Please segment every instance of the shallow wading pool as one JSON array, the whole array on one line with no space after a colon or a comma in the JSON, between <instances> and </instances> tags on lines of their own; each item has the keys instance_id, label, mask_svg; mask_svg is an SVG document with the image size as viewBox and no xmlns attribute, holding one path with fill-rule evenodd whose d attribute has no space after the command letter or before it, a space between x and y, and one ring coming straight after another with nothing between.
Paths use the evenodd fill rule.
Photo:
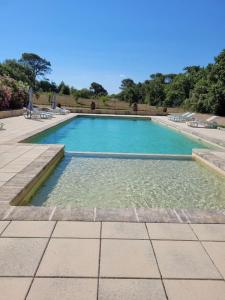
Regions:
<instances>
[{"instance_id":1,"label":"shallow wading pool","mask_svg":"<svg viewBox=\"0 0 225 300\"><path fill-rule=\"evenodd\" d=\"M192 208L208 208L212 209L221 208L225 208L225 183L223 177L194 161L190 160L162 159L163 160L149 159L131 159L87 157L78 156L71 154L66 154L64 160L59 164L54 172L39 190L32 201L32 205L54 206L67 207L96 207L100 208L143 207Z\"/></svg>"}]
</instances>

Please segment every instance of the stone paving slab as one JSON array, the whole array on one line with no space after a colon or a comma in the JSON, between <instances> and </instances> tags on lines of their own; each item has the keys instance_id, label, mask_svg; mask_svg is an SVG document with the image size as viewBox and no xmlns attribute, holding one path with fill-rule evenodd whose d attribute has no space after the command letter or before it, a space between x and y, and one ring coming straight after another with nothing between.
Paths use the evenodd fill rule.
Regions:
<instances>
[{"instance_id":1,"label":"stone paving slab","mask_svg":"<svg viewBox=\"0 0 225 300\"><path fill-rule=\"evenodd\" d=\"M37 275L40 276L76 277L98 277L99 249L99 241L92 239L51 239L47 249L44 257L40 265Z\"/></svg>"},{"instance_id":2,"label":"stone paving slab","mask_svg":"<svg viewBox=\"0 0 225 300\"><path fill-rule=\"evenodd\" d=\"M27 300L77 300L97 300L97 279L92 279L62 278L36 278L33 283L31 289L27 298Z\"/></svg>"},{"instance_id":3,"label":"stone paving slab","mask_svg":"<svg viewBox=\"0 0 225 300\"><path fill-rule=\"evenodd\" d=\"M8 221L0 221L0 236L1 234L7 226L9 223Z\"/></svg>"},{"instance_id":4,"label":"stone paving slab","mask_svg":"<svg viewBox=\"0 0 225 300\"><path fill-rule=\"evenodd\" d=\"M96 223L90 222L16 221L6 222L2 226L7 226L0 237L0 286L1 292L0 299L52 299L56 300L67 299L115 300L119 299L130 300L136 299L173 300L193 300L224 299L225 279L224 263L225 259L225 242L203 242L199 240L191 241L181 240L181 233L190 234L187 228L194 230L195 224L173 224L168 231L160 229L161 224L143 223ZM143 228L147 231L151 226L158 225L154 234L147 235L148 239L141 239L145 236ZM222 235L224 230L223 226L218 226L217 229ZM46 238L35 238L39 235L46 235ZM158 240L154 240L156 232ZM172 236L176 240L169 240ZM22 238L17 235L27 236ZM10 237L6 237L10 233Z\"/></svg>"},{"instance_id":5,"label":"stone paving slab","mask_svg":"<svg viewBox=\"0 0 225 300\"><path fill-rule=\"evenodd\" d=\"M224 241L225 243L225 224L191 224L191 226L193 230L197 236L199 240L212 241Z\"/></svg>"},{"instance_id":6,"label":"stone paving slab","mask_svg":"<svg viewBox=\"0 0 225 300\"><path fill-rule=\"evenodd\" d=\"M50 237L51 234L55 225L55 222L51 221L14 221L10 223L10 224L3 233L1 237Z\"/></svg>"},{"instance_id":7,"label":"stone paving slab","mask_svg":"<svg viewBox=\"0 0 225 300\"><path fill-rule=\"evenodd\" d=\"M80 208L56 208L52 216L52 220L57 220L76 221L95 221L95 210L92 208L84 208L86 209Z\"/></svg>"},{"instance_id":8,"label":"stone paving slab","mask_svg":"<svg viewBox=\"0 0 225 300\"><path fill-rule=\"evenodd\" d=\"M197 238L190 227L186 224L160 223L148 223L147 226L149 234L151 239L156 239L156 240L160 239L177 240L197 240Z\"/></svg>"},{"instance_id":9,"label":"stone paving slab","mask_svg":"<svg viewBox=\"0 0 225 300\"><path fill-rule=\"evenodd\" d=\"M5 218L5 220L9 220L28 221L46 221L50 220L50 217L52 213L53 209L48 207L36 207L22 206L20 207L14 206L12 210L10 212Z\"/></svg>"},{"instance_id":10,"label":"stone paving slab","mask_svg":"<svg viewBox=\"0 0 225 300\"><path fill-rule=\"evenodd\" d=\"M141 300L153 299L156 300L166 300L165 293L162 284L160 280L142 279L100 279L99 286L99 295L98 299L101 300Z\"/></svg>"},{"instance_id":11,"label":"stone paving slab","mask_svg":"<svg viewBox=\"0 0 225 300\"><path fill-rule=\"evenodd\" d=\"M221 273L224 279L225 279L225 242L203 242L203 245L210 256Z\"/></svg>"},{"instance_id":12,"label":"stone paving slab","mask_svg":"<svg viewBox=\"0 0 225 300\"><path fill-rule=\"evenodd\" d=\"M224 300L225 290L225 282L221 281L199 280L164 280L165 287L167 292L168 298L172 300Z\"/></svg>"},{"instance_id":13,"label":"stone paving slab","mask_svg":"<svg viewBox=\"0 0 225 300\"><path fill-rule=\"evenodd\" d=\"M32 278L23 278L21 277L17 278L7 277L3 277L1 278L0 279L0 299L3 300L24 300L32 280Z\"/></svg>"},{"instance_id":14,"label":"stone paving slab","mask_svg":"<svg viewBox=\"0 0 225 300\"><path fill-rule=\"evenodd\" d=\"M171 278L202 279L221 279L221 276L209 257L199 242L187 241L153 241L153 245L156 255L158 262L163 278Z\"/></svg>"},{"instance_id":15,"label":"stone paving slab","mask_svg":"<svg viewBox=\"0 0 225 300\"><path fill-rule=\"evenodd\" d=\"M27 238L0 238L0 276L33 276L36 270L47 243L47 239L33 238L25 239Z\"/></svg>"},{"instance_id":16,"label":"stone paving slab","mask_svg":"<svg viewBox=\"0 0 225 300\"><path fill-rule=\"evenodd\" d=\"M0 181L6 182L10 179L16 175L16 173L15 172L9 173L0 172Z\"/></svg>"},{"instance_id":17,"label":"stone paving slab","mask_svg":"<svg viewBox=\"0 0 225 300\"><path fill-rule=\"evenodd\" d=\"M74 238L100 238L100 230L101 224L98 222L76 222L60 221L62 222L58 222L56 226L52 236L54 237L69 238L69 237Z\"/></svg>"},{"instance_id":18,"label":"stone paving slab","mask_svg":"<svg viewBox=\"0 0 225 300\"><path fill-rule=\"evenodd\" d=\"M124 221L133 222L137 222L137 215L135 214L135 210L131 208L117 209L112 208L110 209L104 209L100 208L96 210L96 221L120 221L120 222Z\"/></svg>"},{"instance_id":19,"label":"stone paving slab","mask_svg":"<svg viewBox=\"0 0 225 300\"><path fill-rule=\"evenodd\" d=\"M101 249L100 277L117 277L138 278L136 277L145 278L160 278L160 275L157 266L152 247L149 241L141 240L102 240Z\"/></svg>"},{"instance_id":20,"label":"stone paving slab","mask_svg":"<svg viewBox=\"0 0 225 300\"><path fill-rule=\"evenodd\" d=\"M137 208L136 211L138 218L139 221L142 222L178 222L182 221L181 218L178 218L178 214L172 209L165 209L161 208L157 209L153 208Z\"/></svg>"},{"instance_id":21,"label":"stone paving slab","mask_svg":"<svg viewBox=\"0 0 225 300\"><path fill-rule=\"evenodd\" d=\"M7 212L9 212L12 208L7 204L5 205L1 203L1 200L0 202L0 220L4 220L4 219L7 214Z\"/></svg>"},{"instance_id":22,"label":"stone paving slab","mask_svg":"<svg viewBox=\"0 0 225 300\"><path fill-rule=\"evenodd\" d=\"M149 239L145 224L141 223L118 222L117 223L113 222L104 222L102 225L102 238L106 238L125 239Z\"/></svg>"}]
</instances>

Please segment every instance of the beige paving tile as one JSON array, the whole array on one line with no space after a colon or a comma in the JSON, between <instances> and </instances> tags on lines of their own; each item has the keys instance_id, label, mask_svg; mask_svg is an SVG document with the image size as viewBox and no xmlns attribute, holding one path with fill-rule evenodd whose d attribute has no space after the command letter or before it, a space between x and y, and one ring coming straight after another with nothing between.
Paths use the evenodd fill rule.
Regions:
<instances>
[{"instance_id":1,"label":"beige paving tile","mask_svg":"<svg viewBox=\"0 0 225 300\"><path fill-rule=\"evenodd\" d=\"M26 166L24 165L9 165L11 166L5 165L7 166L3 166L5 167L1 169L1 172L10 173L15 172L17 173L23 170Z\"/></svg>"},{"instance_id":2,"label":"beige paving tile","mask_svg":"<svg viewBox=\"0 0 225 300\"><path fill-rule=\"evenodd\" d=\"M200 240L217 241L225 241L225 224L191 224L191 226L196 234Z\"/></svg>"},{"instance_id":3,"label":"beige paving tile","mask_svg":"<svg viewBox=\"0 0 225 300\"><path fill-rule=\"evenodd\" d=\"M102 225L102 238L108 238L129 239L148 239L148 236L145 224L141 223L137 223L117 222L104 222Z\"/></svg>"},{"instance_id":4,"label":"beige paving tile","mask_svg":"<svg viewBox=\"0 0 225 300\"><path fill-rule=\"evenodd\" d=\"M55 222L53 221L12 221L11 223L4 232L2 236L7 237L49 237L52 231L55 224Z\"/></svg>"},{"instance_id":5,"label":"beige paving tile","mask_svg":"<svg viewBox=\"0 0 225 300\"><path fill-rule=\"evenodd\" d=\"M3 182L1 181L6 182L7 181L16 175L16 173L15 172L11 173L8 173L0 172L0 182Z\"/></svg>"},{"instance_id":6,"label":"beige paving tile","mask_svg":"<svg viewBox=\"0 0 225 300\"><path fill-rule=\"evenodd\" d=\"M225 242L203 242L203 244L207 251L214 263L217 267L225 279Z\"/></svg>"},{"instance_id":7,"label":"beige paving tile","mask_svg":"<svg viewBox=\"0 0 225 300\"><path fill-rule=\"evenodd\" d=\"M97 279L86 279L64 278L36 278L33 283L30 291L26 300L77 300L96 300L97 296Z\"/></svg>"},{"instance_id":8,"label":"beige paving tile","mask_svg":"<svg viewBox=\"0 0 225 300\"><path fill-rule=\"evenodd\" d=\"M216 279L221 278L215 267L208 256L199 242L187 241L153 241L153 245L161 272L164 278L172 278L205 279Z\"/></svg>"},{"instance_id":9,"label":"beige paving tile","mask_svg":"<svg viewBox=\"0 0 225 300\"><path fill-rule=\"evenodd\" d=\"M174 300L224 300L225 298L225 282L223 281L197 280L164 280L164 282L167 294L169 299Z\"/></svg>"},{"instance_id":10,"label":"beige paving tile","mask_svg":"<svg viewBox=\"0 0 225 300\"><path fill-rule=\"evenodd\" d=\"M1 132L1 142L6 142L11 141L14 139L18 139L27 134L29 134L37 130L47 128L45 127L51 125L55 125L60 121L64 121L71 118L75 116L75 114L70 113L72 114L70 114L66 116L55 116L53 119L49 120L28 120L26 119L22 116L10 118L8 118L4 120L5 126L7 128L5 131ZM22 147L26 150L29 146L27 145ZM18 148L19 148L23 146L19 145ZM30 146L30 148L32 148L32 146Z\"/></svg>"},{"instance_id":11,"label":"beige paving tile","mask_svg":"<svg viewBox=\"0 0 225 300\"><path fill-rule=\"evenodd\" d=\"M166 300L164 290L161 281L156 279L100 279L99 286L99 300L126 300L124 299L131 300L145 300L149 299L160 300Z\"/></svg>"},{"instance_id":12,"label":"beige paving tile","mask_svg":"<svg viewBox=\"0 0 225 300\"><path fill-rule=\"evenodd\" d=\"M159 273L154 256L150 241L146 240L102 240L101 251L101 255L100 272L101 276L110 277L128 277L155 278L159 278Z\"/></svg>"},{"instance_id":13,"label":"beige paving tile","mask_svg":"<svg viewBox=\"0 0 225 300\"><path fill-rule=\"evenodd\" d=\"M156 239L175 240L195 240L197 239L190 227L186 224L182 224L164 223L148 223L147 226L149 233L151 239Z\"/></svg>"},{"instance_id":14,"label":"beige paving tile","mask_svg":"<svg viewBox=\"0 0 225 300\"><path fill-rule=\"evenodd\" d=\"M29 288L32 278L7 278L3 277L1 278L0 279L0 299L3 300L24 300L27 292Z\"/></svg>"},{"instance_id":15,"label":"beige paving tile","mask_svg":"<svg viewBox=\"0 0 225 300\"><path fill-rule=\"evenodd\" d=\"M38 265L47 242L47 239L31 238L0 238L0 276L30 276L34 275L34 273Z\"/></svg>"},{"instance_id":16,"label":"beige paving tile","mask_svg":"<svg viewBox=\"0 0 225 300\"><path fill-rule=\"evenodd\" d=\"M38 271L38 276L85 276L96 277L98 272L99 246L99 240L91 239L52 239L49 244L42 261Z\"/></svg>"},{"instance_id":17,"label":"beige paving tile","mask_svg":"<svg viewBox=\"0 0 225 300\"><path fill-rule=\"evenodd\" d=\"M84 238L100 238L100 224L98 221L97 223L93 222L81 222L63 221L59 221L57 224L53 233L53 237L65 237Z\"/></svg>"},{"instance_id":18,"label":"beige paving tile","mask_svg":"<svg viewBox=\"0 0 225 300\"><path fill-rule=\"evenodd\" d=\"M0 221L0 235L9 223L8 221Z\"/></svg>"}]
</instances>

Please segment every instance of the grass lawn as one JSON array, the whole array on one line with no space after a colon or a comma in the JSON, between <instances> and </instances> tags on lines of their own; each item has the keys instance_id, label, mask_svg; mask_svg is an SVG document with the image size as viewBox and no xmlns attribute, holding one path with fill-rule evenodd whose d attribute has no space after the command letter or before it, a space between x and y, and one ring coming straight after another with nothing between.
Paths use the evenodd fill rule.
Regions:
<instances>
[{"instance_id":1,"label":"grass lawn","mask_svg":"<svg viewBox=\"0 0 225 300\"><path fill-rule=\"evenodd\" d=\"M122 101L118 101L117 99L108 101L105 105L101 100L95 99L80 99L76 102L72 96L61 95L57 95L57 102L61 104L62 106L78 108L90 108L91 101L95 101L96 105L96 109L102 109L123 110L130 110L130 108L129 103ZM155 113L160 112L158 113L162 112L162 107L148 106L150 105L144 104L139 104L138 106L138 110L141 111L146 111ZM48 94L46 93L42 93L39 99L35 98L34 103L38 105L49 105L49 101ZM170 113L180 112L184 111L180 108L168 108L168 112Z\"/></svg>"}]
</instances>

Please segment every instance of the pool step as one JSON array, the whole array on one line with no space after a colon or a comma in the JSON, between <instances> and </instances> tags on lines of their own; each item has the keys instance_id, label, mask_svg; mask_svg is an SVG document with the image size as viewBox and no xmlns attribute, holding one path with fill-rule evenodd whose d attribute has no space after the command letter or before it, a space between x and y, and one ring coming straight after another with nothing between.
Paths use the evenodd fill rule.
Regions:
<instances>
[{"instance_id":1,"label":"pool step","mask_svg":"<svg viewBox=\"0 0 225 300\"><path fill-rule=\"evenodd\" d=\"M76 156L81 157L89 157L94 158L92 157L101 158L109 158L138 159L144 159L169 160L192 160L192 155L188 155L168 154L156 154L128 153L115 153L107 152L109 153L101 152L84 152L70 151L66 151L66 153Z\"/></svg>"}]
</instances>

